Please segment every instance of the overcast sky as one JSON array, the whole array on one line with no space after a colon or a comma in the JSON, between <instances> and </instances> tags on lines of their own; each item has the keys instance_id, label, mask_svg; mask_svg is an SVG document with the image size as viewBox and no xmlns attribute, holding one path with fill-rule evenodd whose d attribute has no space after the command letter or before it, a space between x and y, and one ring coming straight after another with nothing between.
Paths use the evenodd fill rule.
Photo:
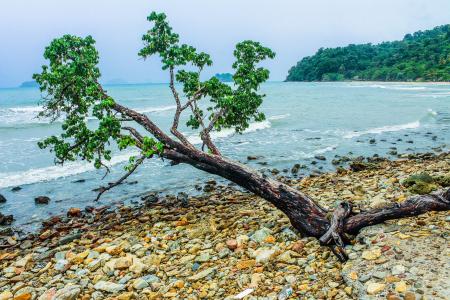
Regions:
<instances>
[{"instance_id":1,"label":"overcast sky","mask_svg":"<svg viewBox=\"0 0 450 300\"><path fill-rule=\"evenodd\" d=\"M226 0L128 0L0 0L0 87L16 86L25 81L30 80L33 73L39 71L44 61L42 57L45 46L54 38L67 33L84 36L90 34L97 40L103 82L119 79L131 82L167 82L167 75L161 71L156 58L145 61L139 60L137 53L142 44L141 36L150 27L145 17L153 10L166 13L175 31L181 34L182 41L212 55L215 64L207 71L208 76L218 72L230 72L233 59L232 51L236 43L245 39L257 40L273 49L277 54L276 60L266 64L271 71L271 80L283 80L289 68L303 57L313 54L318 48L340 46L352 43L361 43L400 39L408 33L450 23L450 0L271 0Z\"/></svg>"}]
</instances>

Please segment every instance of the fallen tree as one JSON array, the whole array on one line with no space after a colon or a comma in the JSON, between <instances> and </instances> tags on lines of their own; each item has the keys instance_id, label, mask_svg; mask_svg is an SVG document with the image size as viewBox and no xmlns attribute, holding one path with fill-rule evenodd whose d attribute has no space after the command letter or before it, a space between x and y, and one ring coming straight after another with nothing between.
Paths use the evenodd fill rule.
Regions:
<instances>
[{"instance_id":1,"label":"fallen tree","mask_svg":"<svg viewBox=\"0 0 450 300\"><path fill-rule=\"evenodd\" d=\"M441 190L431 194L413 197L399 204L354 214L350 203L342 201L333 212L327 211L305 194L283 183L270 178L247 166L224 157L211 138L211 132L233 127L237 133L242 133L252 120L264 121L264 114L258 110L265 96L258 93L260 85L268 79L270 71L257 65L262 61L275 56L274 52L255 41L244 41L237 44L234 52L235 60L232 66L234 70L232 86L221 82L215 77L202 82L200 75L203 69L212 64L210 56L203 52L199 52L193 47L179 42L179 37L169 25L164 14L153 13L147 18L154 26L143 35L144 45L138 55L145 59L153 55L160 55L163 70L167 70L169 77L169 86L176 104L176 109L170 133L163 132L147 115L118 104L99 83L98 54L94 46L95 42L91 36L84 38L67 35L52 41L45 51L44 56L49 61L49 65L44 65L41 73L33 76L39 84L43 95L43 110L39 115L54 120L63 118L62 132L61 136L52 136L38 144L42 148L50 147L55 154L55 163L60 164L78 159L94 163L95 167L109 170L105 162L111 159L113 146L120 149L137 148L140 154L131 158L124 175L118 180L99 189L98 200L103 193L120 184L147 160L155 157L170 160L173 165L184 163L206 172L220 176L231 181L265 199L282 211L301 234L318 238L322 244L330 246L335 254L343 261L347 258L343 247L348 241L347 234L356 234L361 228L393 219L417 215L432 211L450 210L450 192ZM198 147L191 143L179 129L180 115L189 111L188 127L198 130L202 145ZM90 115L99 119L95 129L88 127L87 119ZM177 82L182 86L182 96L177 89Z\"/></svg>"}]
</instances>

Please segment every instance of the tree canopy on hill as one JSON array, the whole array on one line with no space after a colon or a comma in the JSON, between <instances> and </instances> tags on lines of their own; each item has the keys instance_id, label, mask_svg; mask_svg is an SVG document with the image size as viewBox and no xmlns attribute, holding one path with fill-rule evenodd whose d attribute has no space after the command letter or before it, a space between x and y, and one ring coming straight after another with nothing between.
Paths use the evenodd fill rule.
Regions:
<instances>
[{"instance_id":1,"label":"tree canopy on hill","mask_svg":"<svg viewBox=\"0 0 450 300\"><path fill-rule=\"evenodd\" d=\"M286 81L324 81L357 80L398 81L450 81L450 23L424 31L418 31L412 34L406 34L402 41L384 42L377 45L367 44L351 44L345 47L329 48L320 48L315 55L304 58L293 67L289 71Z\"/></svg>"}]
</instances>

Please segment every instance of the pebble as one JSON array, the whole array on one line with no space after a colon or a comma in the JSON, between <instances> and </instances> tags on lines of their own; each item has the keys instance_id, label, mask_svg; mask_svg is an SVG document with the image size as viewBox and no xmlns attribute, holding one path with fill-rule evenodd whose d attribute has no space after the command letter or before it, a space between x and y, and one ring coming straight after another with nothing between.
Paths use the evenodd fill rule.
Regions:
<instances>
[{"instance_id":1,"label":"pebble","mask_svg":"<svg viewBox=\"0 0 450 300\"><path fill-rule=\"evenodd\" d=\"M385 284L379 283L369 283L367 286L367 293L373 295L373 294L377 294L385 289Z\"/></svg>"},{"instance_id":2,"label":"pebble","mask_svg":"<svg viewBox=\"0 0 450 300\"><path fill-rule=\"evenodd\" d=\"M112 282L104 281L98 281L94 286L95 289L98 290L105 291L111 293L117 293L125 289L125 285L121 284L117 284Z\"/></svg>"},{"instance_id":3,"label":"pebble","mask_svg":"<svg viewBox=\"0 0 450 300\"><path fill-rule=\"evenodd\" d=\"M252 195L213 183L209 195L187 196L188 207L180 207L175 198L158 195L158 204L149 207L135 208L120 204L115 208L90 208L76 217L63 216L44 223L45 228L34 237L18 238L13 230L8 236L15 241L14 250L0 250L0 298L11 299L18 291L33 300L53 299L56 293L61 293L61 299L108 299L128 300L146 296L150 299L230 299L249 289L254 290L242 299L255 300L300 299L368 299L376 297L398 300L394 297L430 299L430 295L446 299L449 284L446 276L437 277L432 271L440 272L448 260L443 247L449 224L445 211L406 219L389 221L384 224L365 228L346 248L351 260L344 264L340 263L327 247L322 247L316 239L299 236L291 226L288 219L271 205ZM371 201L377 197L393 203L404 201L411 194L401 184L405 178L423 168L432 176L442 175L450 172L449 157L419 163L413 160L398 162L383 162L383 167L367 168L356 173L345 170L339 174L325 174L310 178L292 179L289 184L305 192L327 209L332 207L334 199L351 200L356 210L370 209ZM397 266L403 266L403 270L396 275Z\"/></svg>"}]
</instances>

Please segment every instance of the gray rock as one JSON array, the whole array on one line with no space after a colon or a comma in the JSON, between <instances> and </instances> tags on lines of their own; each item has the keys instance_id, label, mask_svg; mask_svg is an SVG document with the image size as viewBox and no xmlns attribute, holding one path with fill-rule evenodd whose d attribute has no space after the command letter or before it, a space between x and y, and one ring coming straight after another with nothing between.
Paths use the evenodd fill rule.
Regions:
<instances>
[{"instance_id":1,"label":"gray rock","mask_svg":"<svg viewBox=\"0 0 450 300\"><path fill-rule=\"evenodd\" d=\"M60 245L64 245L69 243L77 239L81 238L81 233L74 233L76 234L71 234L61 238L58 243Z\"/></svg>"},{"instance_id":2,"label":"gray rock","mask_svg":"<svg viewBox=\"0 0 450 300\"><path fill-rule=\"evenodd\" d=\"M94 289L104 291L111 293L117 293L125 289L125 285L123 284L119 284L107 281L99 281L94 285Z\"/></svg>"},{"instance_id":3,"label":"gray rock","mask_svg":"<svg viewBox=\"0 0 450 300\"><path fill-rule=\"evenodd\" d=\"M71 286L69 285L60 290L58 290L52 299L55 300L76 300L81 291L81 288L78 286Z\"/></svg>"},{"instance_id":4,"label":"gray rock","mask_svg":"<svg viewBox=\"0 0 450 300\"><path fill-rule=\"evenodd\" d=\"M264 227L254 232L250 237L250 239L256 242L260 243L264 241L272 232L270 229Z\"/></svg>"}]
</instances>

